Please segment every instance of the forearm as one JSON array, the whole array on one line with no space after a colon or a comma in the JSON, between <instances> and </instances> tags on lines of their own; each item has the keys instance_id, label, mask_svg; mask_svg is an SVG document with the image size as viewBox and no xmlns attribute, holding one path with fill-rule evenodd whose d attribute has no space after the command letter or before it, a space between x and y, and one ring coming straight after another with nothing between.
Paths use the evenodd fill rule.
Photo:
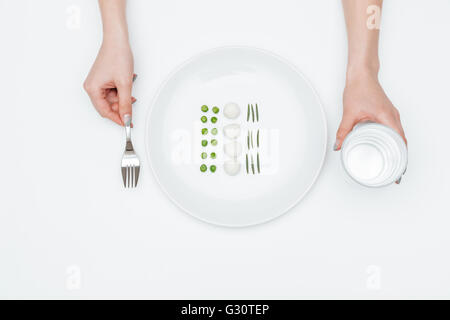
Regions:
<instances>
[{"instance_id":1,"label":"forearm","mask_svg":"<svg viewBox=\"0 0 450 320\"><path fill-rule=\"evenodd\" d=\"M116 42L124 42L128 43L128 30L126 18L126 0L99 0L99 5L101 13L103 28L103 42L109 42L111 41Z\"/></svg>"},{"instance_id":2,"label":"forearm","mask_svg":"<svg viewBox=\"0 0 450 320\"><path fill-rule=\"evenodd\" d=\"M347 29L348 41L348 53L347 80L351 80L354 77L358 77L363 73L367 75L377 76L379 68L378 46L379 36L379 30L378 26L381 12L382 0L342 0Z\"/></svg>"}]
</instances>

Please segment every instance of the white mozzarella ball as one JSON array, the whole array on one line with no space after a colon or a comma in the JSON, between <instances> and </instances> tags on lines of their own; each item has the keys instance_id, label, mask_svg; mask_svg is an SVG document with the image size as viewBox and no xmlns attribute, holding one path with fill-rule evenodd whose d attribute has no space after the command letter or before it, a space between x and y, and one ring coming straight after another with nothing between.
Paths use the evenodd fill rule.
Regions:
<instances>
[{"instance_id":1,"label":"white mozzarella ball","mask_svg":"<svg viewBox=\"0 0 450 320\"><path fill-rule=\"evenodd\" d=\"M235 160L227 160L224 164L224 170L228 175L233 176L237 175L238 174L240 170L241 164Z\"/></svg>"},{"instance_id":2,"label":"white mozzarella ball","mask_svg":"<svg viewBox=\"0 0 450 320\"><path fill-rule=\"evenodd\" d=\"M229 124L224 127L223 130L225 137L226 137L230 139L235 139L239 137L240 135L240 125L238 124Z\"/></svg>"},{"instance_id":3,"label":"white mozzarella ball","mask_svg":"<svg viewBox=\"0 0 450 320\"><path fill-rule=\"evenodd\" d=\"M231 102L224 106L224 110L223 112L225 117L226 117L229 119L236 119L240 114L240 108L238 104Z\"/></svg>"},{"instance_id":4,"label":"white mozzarella ball","mask_svg":"<svg viewBox=\"0 0 450 320\"><path fill-rule=\"evenodd\" d=\"M229 157L236 158L240 156L242 152L242 148L241 144L236 141L232 141L224 145L224 150L225 154L229 156Z\"/></svg>"}]
</instances>

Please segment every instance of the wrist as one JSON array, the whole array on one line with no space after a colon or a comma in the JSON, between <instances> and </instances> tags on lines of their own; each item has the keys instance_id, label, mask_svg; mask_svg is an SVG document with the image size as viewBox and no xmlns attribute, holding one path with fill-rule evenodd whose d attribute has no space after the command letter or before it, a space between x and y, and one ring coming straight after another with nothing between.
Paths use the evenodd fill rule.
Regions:
<instances>
[{"instance_id":1,"label":"wrist","mask_svg":"<svg viewBox=\"0 0 450 320\"><path fill-rule=\"evenodd\" d=\"M104 36L103 39L102 43L102 47L111 48L122 49L126 49L130 48L130 45L128 39L124 37L110 36Z\"/></svg>"},{"instance_id":2,"label":"wrist","mask_svg":"<svg viewBox=\"0 0 450 320\"><path fill-rule=\"evenodd\" d=\"M379 64L378 62L374 63L349 63L347 67L346 78L346 82L349 83L358 82L368 80L373 80L378 81Z\"/></svg>"},{"instance_id":3,"label":"wrist","mask_svg":"<svg viewBox=\"0 0 450 320\"><path fill-rule=\"evenodd\" d=\"M126 48L130 47L128 36L127 32L121 31L107 31L109 32L104 32L103 37L102 46L107 47Z\"/></svg>"}]
</instances>

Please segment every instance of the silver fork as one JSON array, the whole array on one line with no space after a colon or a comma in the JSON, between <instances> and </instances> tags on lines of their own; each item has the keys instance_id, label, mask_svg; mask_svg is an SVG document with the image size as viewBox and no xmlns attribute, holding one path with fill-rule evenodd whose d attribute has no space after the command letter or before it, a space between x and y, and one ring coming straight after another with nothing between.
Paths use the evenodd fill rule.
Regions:
<instances>
[{"instance_id":1,"label":"silver fork","mask_svg":"<svg viewBox=\"0 0 450 320\"><path fill-rule=\"evenodd\" d=\"M129 188L136 187L138 181L140 168L140 163L139 159L134 151L131 139L131 115L125 115L124 118L125 122L126 138L126 147L123 156L121 164L121 169L122 173L123 181L125 188Z\"/></svg>"}]
</instances>

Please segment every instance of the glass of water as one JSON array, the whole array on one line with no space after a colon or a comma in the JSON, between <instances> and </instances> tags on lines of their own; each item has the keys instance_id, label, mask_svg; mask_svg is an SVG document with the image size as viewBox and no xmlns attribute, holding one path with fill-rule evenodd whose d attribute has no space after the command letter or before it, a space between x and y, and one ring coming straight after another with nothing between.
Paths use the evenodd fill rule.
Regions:
<instances>
[{"instance_id":1,"label":"glass of water","mask_svg":"<svg viewBox=\"0 0 450 320\"><path fill-rule=\"evenodd\" d=\"M381 187L386 186L400 179L406 170L408 159L407 147L401 136L394 130L386 126L380 124L369 122L356 125L352 131L345 139L341 151L341 158L342 164L346 172L353 180L362 185L368 187Z\"/></svg>"}]
</instances>

